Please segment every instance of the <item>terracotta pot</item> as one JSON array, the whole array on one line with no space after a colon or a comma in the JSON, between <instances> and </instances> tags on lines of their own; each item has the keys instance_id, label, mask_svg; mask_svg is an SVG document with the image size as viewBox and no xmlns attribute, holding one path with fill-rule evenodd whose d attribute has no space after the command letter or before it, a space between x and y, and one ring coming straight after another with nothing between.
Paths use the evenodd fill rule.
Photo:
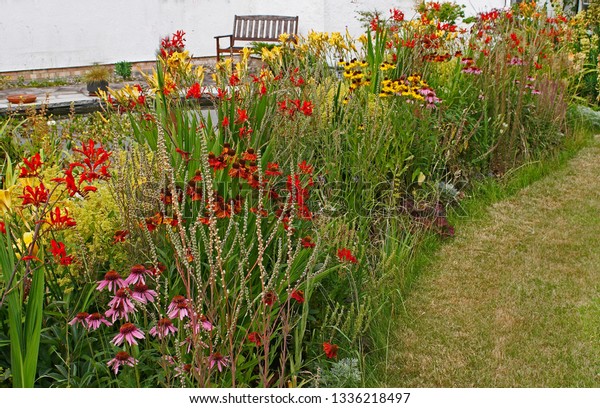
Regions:
<instances>
[{"instance_id":1,"label":"terracotta pot","mask_svg":"<svg viewBox=\"0 0 600 408\"><path fill-rule=\"evenodd\" d=\"M8 96L7 95L7 99L10 103L15 104L24 104L36 102L37 96L33 94L13 94Z\"/></svg>"},{"instance_id":2,"label":"terracotta pot","mask_svg":"<svg viewBox=\"0 0 600 408\"><path fill-rule=\"evenodd\" d=\"M98 96L98 91L103 90L101 91L107 92L109 83L107 82L109 81L96 81L88 82L87 85L87 90L90 96Z\"/></svg>"}]
</instances>

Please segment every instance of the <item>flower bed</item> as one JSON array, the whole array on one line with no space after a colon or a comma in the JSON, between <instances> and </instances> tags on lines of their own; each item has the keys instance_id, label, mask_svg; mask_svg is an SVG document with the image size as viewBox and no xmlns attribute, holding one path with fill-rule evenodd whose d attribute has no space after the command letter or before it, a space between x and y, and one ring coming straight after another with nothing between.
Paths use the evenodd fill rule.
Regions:
<instances>
[{"instance_id":1,"label":"flower bed","mask_svg":"<svg viewBox=\"0 0 600 408\"><path fill-rule=\"evenodd\" d=\"M451 237L456 233L445 217L446 209L461 199L472 180L497 175L559 147L569 135L567 105L576 92L577 64L570 58L579 25L561 15L551 18L531 3L481 14L466 25L460 6L430 2L419 6L419 18L410 22L395 8L388 16L368 14L368 31L359 40L337 33L312 33L295 41L282 35L281 46L260 50L263 63L259 70L249 69L250 49L238 61L224 60L214 72L216 121L201 113L194 101L204 95L204 69L193 67L182 31L162 40L155 71L143 83L104 94L107 112L95 117L94 127L79 129L73 119L58 139L49 138L50 129L34 122L24 157L14 170L8 159L3 184L0 259L4 276L0 313L11 351L0 356L0 366L10 368L14 386L127 386L280 387L361 385L369 370L358 357L374 351L367 333L382 300L372 298L370 289L384 283L422 232Z\"/></svg>"}]
</instances>

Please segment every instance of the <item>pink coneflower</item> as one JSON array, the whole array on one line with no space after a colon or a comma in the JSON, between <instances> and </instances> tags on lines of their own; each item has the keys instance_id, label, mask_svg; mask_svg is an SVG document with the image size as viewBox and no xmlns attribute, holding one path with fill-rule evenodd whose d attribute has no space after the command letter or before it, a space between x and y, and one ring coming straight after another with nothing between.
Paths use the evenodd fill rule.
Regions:
<instances>
[{"instance_id":1,"label":"pink coneflower","mask_svg":"<svg viewBox=\"0 0 600 408\"><path fill-rule=\"evenodd\" d=\"M138 264L131 267L129 276L125 280L125 284L128 285L140 283L145 284L145 276L147 273L145 266Z\"/></svg>"},{"instance_id":2,"label":"pink coneflower","mask_svg":"<svg viewBox=\"0 0 600 408\"><path fill-rule=\"evenodd\" d=\"M461 71L464 73L476 75L480 75L483 71L479 68L473 65L471 65L462 69Z\"/></svg>"},{"instance_id":3,"label":"pink coneflower","mask_svg":"<svg viewBox=\"0 0 600 408\"><path fill-rule=\"evenodd\" d=\"M135 310L125 310L124 305L120 304L115 307L112 308L105 312L106 319L107 318L111 318L111 319L113 323L118 319L123 319L127 321L128 321L128 317L129 313L133 312Z\"/></svg>"},{"instance_id":4,"label":"pink coneflower","mask_svg":"<svg viewBox=\"0 0 600 408\"><path fill-rule=\"evenodd\" d=\"M532 94L536 95L541 94L541 91L536 89L532 89L531 91L531 95Z\"/></svg>"},{"instance_id":5,"label":"pink coneflower","mask_svg":"<svg viewBox=\"0 0 600 408\"><path fill-rule=\"evenodd\" d=\"M200 315L199 318L200 323L203 329L207 331L211 331L213 329L213 325L212 324L204 315Z\"/></svg>"},{"instance_id":6,"label":"pink coneflower","mask_svg":"<svg viewBox=\"0 0 600 408\"><path fill-rule=\"evenodd\" d=\"M517 57L514 57L509 61L509 65L514 66L520 66L524 64L522 59L521 59Z\"/></svg>"},{"instance_id":7,"label":"pink coneflower","mask_svg":"<svg viewBox=\"0 0 600 408\"><path fill-rule=\"evenodd\" d=\"M120 288L125 287L125 281L121 277L118 272L114 271L115 270L110 270L105 274L104 279L98 282L97 290L101 291L107 286L109 291L116 291Z\"/></svg>"},{"instance_id":8,"label":"pink coneflower","mask_svg":"<svg viewBox=\"0 0 600 408\"><path fill-rule=\"evenodd\" d=\"M177 329L169 318L163 318L158 321L156 326L150 329L149 333L153 336L158 336L159 339L161 339L169 335L169 334L177 332Z\"/></svg>"},{"instance_id":9,"label":"pink coneflower","mask_svg":"<svg viewBox=\"0 0 600 408\"><path fill-rule=\"evenodd\" d=\"M114 370L115 376L118 372L120 367L126 365L130 366L134 366L138 361L132 357L125 351L121 351L116 354L114 358L106 364Z\"/></svg>"},{"instance_id":10,"label":"pink coneflower","mask_svg":"<svg viewBox=\"0 0 600 408\"><path fill-rule=\"evenodd\" d=\"M147 302L153 302L156 295L157 297L157 293L153 290L148 289L148 286L142 283L139 283L134 286L133 292L131 296L133 299L138 301L144 304L147 304Z\"/></svg>"},{"instance_id":11,"label":"pink coneflower","mask_svg":"<svg viewBox=\"0 0 600 408\"><path fill-rule=\"evenodd\" d=\"M228 357L224 356L217 352L214 352L209 358L209 368L211 369L216 365L219 372L222 372L222 369L227 367L229 363L230 362Z\"/></svg>"},{"instance_id":12,"label":"pink coneflower","mask_svg":"<svg viewBox=\"0 0 600 408\"><path fill-rule=\"evenodd\" d=\"M168 317L172 319L176 318L183 319L185 316L189 317L189 312L188 301L185 297L180 295L177 295L173 297L172 301L168 307L168 312L167 310Z\"/></svg>"},{"instance_id":13,"label":"pink coneflower","mask_svg":"<svg viewBox=\"0 0 600 408\"><path fill-rule=\"evenodd\" d=\"M121 326L118 334L110 342L116 346L121 345L125 340L130 345L134 344L137 345L136 338L141 339L145 337L143 332L137 328L134 324L130 323L126 323Z\"/></svg>"},{"instance_id":14,"label":"pink coneflower","mask_svg":"<svg viewBox=\"0 0 600 408\"><path fill-rule=\"evenodd\" d=\"M89 313L85 312L81 312L76 314L75 318L70 321L68 325L74 325L78 323L80 323L83 327L87 329L89 328L87 319L89 315Z\"/></svg>"},{"instance_id":15,"label":"pink coneflower","mask_svg":"<svg viewBox=\"0 0 600 408\"><path fill-rule=\"evenodd\" d=\"M125 287L118 289L113 298L108 304L111 308L116 309L120 307L127 313L133 312L136 309L130 298L131 294L131 289Z\"/></svg>"},{"instance_id":16,"label":"pink coneflower","mask_svg":"<svg viewBox=\"0 0 600 408\"><path fill-rule=\"evenodd\" d=\"M113 326L111 325L113 324L106 320L104 316L100 313L92 313L86 319L90 330L95 330L99 328L101 324L105 324L107 326Z\"/></svg>"}]
</instances>

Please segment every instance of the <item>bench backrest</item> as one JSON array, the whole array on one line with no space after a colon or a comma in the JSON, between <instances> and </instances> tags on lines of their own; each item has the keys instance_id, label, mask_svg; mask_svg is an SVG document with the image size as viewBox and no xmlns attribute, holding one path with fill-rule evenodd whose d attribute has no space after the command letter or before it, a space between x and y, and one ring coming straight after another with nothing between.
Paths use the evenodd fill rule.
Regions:
<instances>
[{"instance_id":1,"label":"bench backrest","mask_svg":"<svg viewBox=\"0 0 600 408\"><path fill-rule=\"evenodd\" d=\"M261 15L252 15L240 16L236 15L234 20L233 37L235 40L248 41L274 41L278 39L281 34L285 33L297 35L298 25L298 16L293 17L289 16Z\"/></svg>"}]
</instances>

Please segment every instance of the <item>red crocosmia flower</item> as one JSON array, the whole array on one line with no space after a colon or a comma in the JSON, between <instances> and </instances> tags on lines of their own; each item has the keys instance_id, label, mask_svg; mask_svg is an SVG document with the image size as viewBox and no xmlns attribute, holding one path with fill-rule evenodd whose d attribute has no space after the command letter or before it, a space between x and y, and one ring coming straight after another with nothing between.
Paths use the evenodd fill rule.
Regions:
<instances>
[{"instance_id":1,"label":"red crocosmia flower","mask_svg":"<svg viewBox=\"0 0 600 408\"><path fill-rule=\"evenodd\" d=\"M186 98L194 98L198 99L202 96L202 91L199 83L194 83L188 90L186 96Z\"/></svg>"},{"instance_id":2,"label":"red crocosmia flower","mask_svg":"<svg viewBox=\"0 0 600 408\"><path fill-rule=\"evenodd\" d=\"M5 223L1 221L0 222L0 233L5 234L6 234L6 230Z\"/></svg>"},{"instance_id":3,"label":"red crocosmia flower","mask_svg":"<svg viewBox=\"0 0 600 408\"><path fill-rule=\"evenodd\" d=\"M23 165L20 170L21 170L19 177L23 178L26 177L35 177L39 174L39 170L43 162L41 161L40 154L36 153L28 159L23 157Z\"/></svg>"},{"instance_id":4,"label":"red crocosmia flower","mask_svg":"<svg viewBox=\"0 0 600 408\"><path fill-rule=\"evenodd\" d=\"M312 102L308 101L304 101L302 104L301 108L299 109L305 116L309 116L312 115L313 111L313 106Z\"/></svg>"},{"instance_id":5,"label":"red crocosmia flower","mask_svg":"<svg viewBox=\"0 0 600 408\"><path fill-rule=\"evenodd\" d=\"M303 248L313 248L317 245L311 240L313 239L309 236L307 236L301 239L301 244Z\"/></svg>"},{"instance_id":6,"label":"red crocosmia flower","mask_svg":"<svg viewBox=\"0 0 600 408\"><path fill-rule=\"evenodd\" d=\"M218 88L217 91L217 97L222 100L227 98L227 90L225 89Z\"/></svg>"},{"instance_id":7,"label":"red crocosmia flower","mask_svg":"<svg viewBox=\"0 0 600 408\"><path fill-rule=\"evenodd\" d=\"M303 303L305 302L304 293L302 290L293 290L291 294L291 297L299 303Z\"/></svg>"},{"instance_id":8,"label":"red crocosmia flower","mask_svg":"<svg viewBox=\"0 0 600 408\"><path fill-rule=\"evenodd\" d=\"M370 25L371 31L377 31L379 27L379 20L377 16L376 16L370 21Z\"/></svg>"},{"instance_id":9,"label":"red crocosmia flower","mask_svg":"<svg viewBox=\"0 0 600 408\"><path fill-rule=\"evenodd\" d=\"M50 212L50 222L51 226L57 229L63 229L71 227L76 226L76 222L69 216L68 211L65 207L65 213L63 216L59 207L55 207L55 209Z\"/></svg>"},{"instance_id":10,"label":"red crocosmia flower","mask_svg":"<svg viewBox=\"0 0 600 408\"><path fill-rule=\"evenodd\" d=\"M236 110L236 114L237 113L235 122L236 124L240 124L248 121L248 117L249 118L246 110L237 108Z\"/></svg>"},{"instance_id":11,"label":"red crocosmia flower","mask_svg":"<svg viewBox=\"0 0 600 408\"><path fill-rule=\"evenodd\" d=\"M225 116L222 121L221 123L222 127L228 127L230 123L230 122L227 116Z\"/></svg>"},{"instance_id":12,"label":"red crocosmia flower","mask_svg":"<svg viewBox=\"0 0 600 408\"><path fill-rule=\"evenodd\" d=\"M262 346L261 345L261 339L260 335L256 332L252 332L250 333L249 333L247 338L250 342L255 344L258 347Z\"/></svg>"},{"instance_id":13,"label":"red crocosmia flower","mask_svg":"<svg viewBox=\"0 0 600 408\"><path fill-rule=\"evenodd\" d=\"M182 158L186 163L190 161L191 159L191 153L189 152L184 151L178 148L176 148L176 152L181 155Z\"/></svg>"},{"instance_id":14,"label":"red crocosmia flower","mask_svg":"<svg viewBox=\"0 0 600 408\"><path fill-rule=\"evenodd\" d=\"M114 235L113 238L113 243L115 243L124 242L129 234L129 231L127 230L117 230Z\"/></svg>"},{"instance_id":15,"label":"red crocosmia flower","mask_svg":"<svg viewBox=\"0 0 600 408\"><path fill-rule=\"evenodd\" d=\"M51 239L51 252L54 257L59 257L66 256L65 245L63 242L58 242L53 239L52 241Z\"/></svg>"},{"instance_id":16,"label":"red crocosmia flower","mask_svg":"<svg viewBox=\"0 0 600 408\"><path fill-rule=\"evenodd\" d=\"M299 164L299 168L302 173L307 174L309 175L313 173L313 166L307 164L305 159L304 161Z\"/></svg>"},{"instance_id":17,"label":"red crocosmia flower","mask_svg":"<svg viewBox=\"0 0 600 408\"><path fill-rule=\"evenodd\" d=\"M263 303L264 303L268 306L273 306L277 299L277 295L272 291L269 291L263 295Z\"/></svg>"},{"instance_id":18,"label":"red crocosmia flower","mask_svg":"<svg viewBox=\"0 0 600 408\"><path fill-rule=\"evenodd\" d=\"M25 206L31 204L38 207L42 204L47 203L49 196L49 191L45 187L43 183L41 183L34 188L30 186L25 186L23 190L23 195L17 197L23 199L22 205Z\"/></svg>"},{"instance_id":19,"label":"red crocosmia flower","mask_svg":"<svg viewBox=\"0 0 600 408\"><path fill-rule=\"evenodd\" d=\"M239 77L235 73L231 75L229 79L229 83L231 86L235 86L239 84L240 84L241 81Z\"/></svg>"},{"instance_id":20,"label":"red crocosmia flower","mask_svg":"<svg viewBox=\"0 0 600 408\"><path fill-rule=\"evenodd\" d=\"M390 14L392 15L392 19L397 22L400 22L404 20L404 13L401 11L395 8L391 8L393 9L390 9Z\"/></svg>"},{"instance_id":21,"label":"red crocosmia flower","mask_svg":"<svg viewBox=\"0 0 600 408\"><path fill-rule=\"evenodd\" d=\"M345 248L340 248L342 249L338 249L337 255L340 261L345 262L358 263L357 258L353 255L349 249Z\"/></svg>"},{"instance_id":22,"label":"red crocosmia flower","mask_svg":"<svg viewBox=\"0 0 600 408\"><path fill-rule=\"evenodd\" d=\"M249 127L244 126L239 129L239 137L242 138L243 138L250 135L253 131L253 129Z\"/></svg>"},{"instance_id":23,"label":"red crocosmia flower","mask_svg":"<svg viewBox=\"0 0 600 408\"><path fill-rule=\"evenodd\" d=\"M267 170L265 171L265 175L268 176L272 177L273 176L281 176L282 174L283 173L279 170L279 166L278 163L273 163L271 162L267 164Z\"/></svg>"},{"instance_id":24,"label":"red crocosmia flower","mask_svg":"<svg viewBox=\"0 0 600 408\"><path fill-rule=\"evenodd\" d=\"M327 357L328 358L332 359L337 357L337 353L339 348L337 345L329 343L330 342L324 342L323 345L323 349Z\"/></svg>"},{"instance_id":25,"label":"red crocosmia flower","mask_svg":"<svg viewBox=\"0 0 600 408\"><path fill-rule=\"evenodd\" d=\"M536 62L534 63L535 69L539 70L542 69L543 65L542 67L542 64L540 64Z\"/></svg>"}]
</instances>

